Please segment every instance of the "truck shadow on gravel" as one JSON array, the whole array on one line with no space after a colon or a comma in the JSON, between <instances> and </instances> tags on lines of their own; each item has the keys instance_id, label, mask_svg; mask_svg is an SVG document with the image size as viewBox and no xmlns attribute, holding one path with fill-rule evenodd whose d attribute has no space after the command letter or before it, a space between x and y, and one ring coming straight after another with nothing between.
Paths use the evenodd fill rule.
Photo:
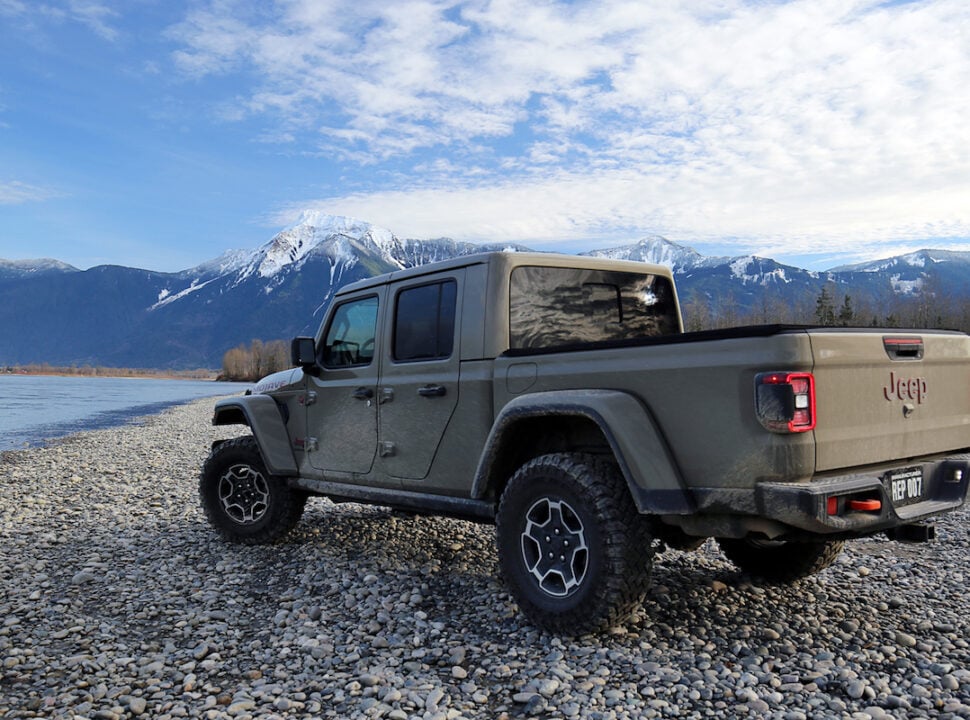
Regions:
<instances>
[{"instance_id":1,"label":"truck shadow on gravel","mask_svg":"<svg viewBox=\"0 0 970 720\"><path fill-rule=\"evenodd\" d=\"M702 647L713 641L717 650L728 651L732 645L780 647L783 654L800 643L810 646L822 638L837 650L894 641L896 631L915 633L926 612L933 613L922 586L898 579L913 571L912 565L925 561L930 548L898 545L875 539L849 544L842 561L818 575L789 585L762 585L736 570L710 541L694 553L667 549L655 556L652 585L640 610L598 642L684 644ZM304 527L317 551L329 554L337 550L361 564L361 573L393 573L395 580L425 585L420 605L430 622L439 622L450 632L459 632L477 640L503 644L534 641L536 636L546 636L522 619L499 574L493 527L447 519L397 516L385 510L365 508L351 512L341 506L326 508L325 517L314 517ZM866 630L854 634L841 628L858 626Z\"/></svg>"}]
</instances>

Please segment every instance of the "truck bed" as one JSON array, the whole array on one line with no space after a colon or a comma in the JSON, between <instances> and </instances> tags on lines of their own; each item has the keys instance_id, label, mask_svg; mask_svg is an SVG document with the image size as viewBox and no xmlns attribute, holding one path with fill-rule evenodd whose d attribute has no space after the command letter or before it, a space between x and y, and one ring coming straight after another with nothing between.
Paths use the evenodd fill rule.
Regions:
<instances>
[{"instance_id":1,"label":"truck bed","mask_svg":"<svg viewBox=\"0 0 970 720\"><path fill-rule=\"evenodd\" d=\"M914 330L763 325L527 351L508 351L499 360L495 378L516 377L516 385L505 390L521 390L523 373L534 372L535 380L527 392L583 388L595 374L597 386L625 390L639 397L662 430L688 486L698 488L749 487L759 481L803 481L820 474L966 450L970 445L970 337L963 333L943 330ZM754 382L758 374L775 370L814 374L817 424L811 432L783 435L767 432L756 419ZM495 399L499 408L508 396Z\"/></svg>"}]
</instances>

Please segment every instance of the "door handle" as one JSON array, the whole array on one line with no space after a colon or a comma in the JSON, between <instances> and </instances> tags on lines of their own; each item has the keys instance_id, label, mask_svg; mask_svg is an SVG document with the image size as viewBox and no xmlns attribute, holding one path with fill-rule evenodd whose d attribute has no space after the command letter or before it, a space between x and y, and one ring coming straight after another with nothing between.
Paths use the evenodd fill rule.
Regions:
<instances>
[{"instance_id":1,"label":"door handle","mask_svg":"<svg viewBox=\"0 0 970 720\"><path fill-rule=\"evenodd\" d=\"M439 385L426 385L417 390L418 394L423 397L441 397L446 395L446 387Z\"/></svg>"},{"instance_id":2,"label":"door handle","mask_svg":"<svg viewBox=\"0 0 970 720\"><path fill-rule=\"evenodd\" d=\"M351 394L355 399L364 400L368 400L374 397L374 391L370 388L363 387L359 387Z\"/></svg>"}]
</instances>

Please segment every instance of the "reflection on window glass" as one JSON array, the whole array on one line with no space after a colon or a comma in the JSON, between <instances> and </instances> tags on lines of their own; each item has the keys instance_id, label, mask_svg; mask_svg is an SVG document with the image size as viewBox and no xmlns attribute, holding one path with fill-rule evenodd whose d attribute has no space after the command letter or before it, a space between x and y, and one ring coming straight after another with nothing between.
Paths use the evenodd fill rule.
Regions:
<instances>
[{"instance_id":1,"label":"reflection on window glass","mask_svg":"<svg viewBox=\"0 0 970 720\"><path fill-rule=\"evenodd\" d=\"M396 361L410 361L450 358L453 348L457 286L453 280L403 290L398 294L394 329L393 356Z\"/></svg>"},{"instance_id":2,"label":"reflection on window glass","mask_svg":"<svg viewBox=\"0 0 970 720\"><path fill-rule=\"evenodd\" d=\"M511 278L510 301L510 345L512 349L534 349L657 336L679 332L679 326L672 286L667 278L653 275L575 268L559 268L524 266L513 269Z\"/></svg>"},{"instance_id":3,"label":"reflection on window glass","mask_svg":"<svg viewBox=\"0 0 970 720\"><path fill-rule=\"evenodd\" d=\"M332 368L366 365L372 361L374 354L378 301L378 297L369 297L340 305L335 311L326 334L322 350L322 365Z\"/></svg>"}]
</instances>

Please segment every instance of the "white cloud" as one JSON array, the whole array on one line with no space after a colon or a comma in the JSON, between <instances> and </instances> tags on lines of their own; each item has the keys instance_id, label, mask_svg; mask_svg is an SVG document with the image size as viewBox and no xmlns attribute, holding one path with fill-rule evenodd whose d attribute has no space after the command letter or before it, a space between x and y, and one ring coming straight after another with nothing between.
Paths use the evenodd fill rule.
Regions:
<instances>
[{"instance_id":1,"label":"white cloud","mask_svg":"<svg viewBox=\"0 0 970 720\"><path fill-rule=\"evenodd\" d=\"M312 207L363 218L394 230L398 235L410 237L450 236L473 241L520 241L532 245L557 244L585 239L633 238L655 232L682 243L713 243L728 237L739 238L753 252L774 257L831 252L833 246L875 247L883 239L970 238L970 220L959 211L970 194L970 181L958 188L914 190L902 196L863 193L812 199L760 181L754 186L699 191L702 180L688 171L679 179L628 171L606 170L581 175L561 173L549 178L495 182L476 187L398 189L298 201L275 217L278 225L290 224L301 207Z\"/></svg>"},{"instance_id":2,"label":"white cloud","mask_svg":"<svg viewBox=\"0 0 970 720\"><path fill-rule=\"evenodd\" d=\"M20 24L18 31L36 34L45 23L52 22L56 24L72 21L85 26L104 40L113 41L117 39L119 33L112 23L120 17L118 11L109 4L95 0L63 0L41 3L30 3L19 0L0 0L0 17L8 17Z\"/></svg>"},{"instance_id":3,"label":"white cloud","mask_svg":"<svg viewBox=\"0 0 970 720\"><path fill-rule=\"evenodd\" d=\"M0 15L9 16L19 15L24 13L28 10L26 4L20 0L0 0Z\"/></svg>"},{"instance_id":4,"label":"white cloud","mask_svg":"<svg viewBox=\"0 0 970 720\"><path fill-rule=\"evenodd\" d=\"M57 194L49 189L44 188L17 181L8 181L6 182L0 182L0 205L18 205L33 202L43 201L55 196Z\"/></svg>"},{"instance_id":5,"label":"white cloud","mask_svg":"<svg viewBox=\"0 0 970 720\"><path fill-rule=\"evenodd\" d=\"M71 17L76 21L86 26L96 34L106 40L112 41L116 39L119 32L111 25L111 21L118 17L118 12L107 4L93 0L69 0L68 5Z\"/></svg>"},{"instance_id":6,"label":"white cloud","mask_svg":"<svg viewBox=\"0 0 970 720\"><path fill-rule=\"evenodd\" d=\"M970 5L960 0L892 4L866 0L797 0L780 4L717 0L658 4L619 0L565 3L501 0L318 3L311 0L280 1L263 14L244 13L236 3L221 0L194 12L171 33L183 46L175 58L185 71L200 75L247 70L262 79L235 104L237 117L259 117L276 127L263 133L360 165L408 158L416 172L393 186L363 194L336 193L318 201L330 211L360 216L410 235L541 242L573 238L660 232L687 242L733 236L756 250L829 252L836 243L970 236L970 15Z\"/></svg>"}]
</instances>

